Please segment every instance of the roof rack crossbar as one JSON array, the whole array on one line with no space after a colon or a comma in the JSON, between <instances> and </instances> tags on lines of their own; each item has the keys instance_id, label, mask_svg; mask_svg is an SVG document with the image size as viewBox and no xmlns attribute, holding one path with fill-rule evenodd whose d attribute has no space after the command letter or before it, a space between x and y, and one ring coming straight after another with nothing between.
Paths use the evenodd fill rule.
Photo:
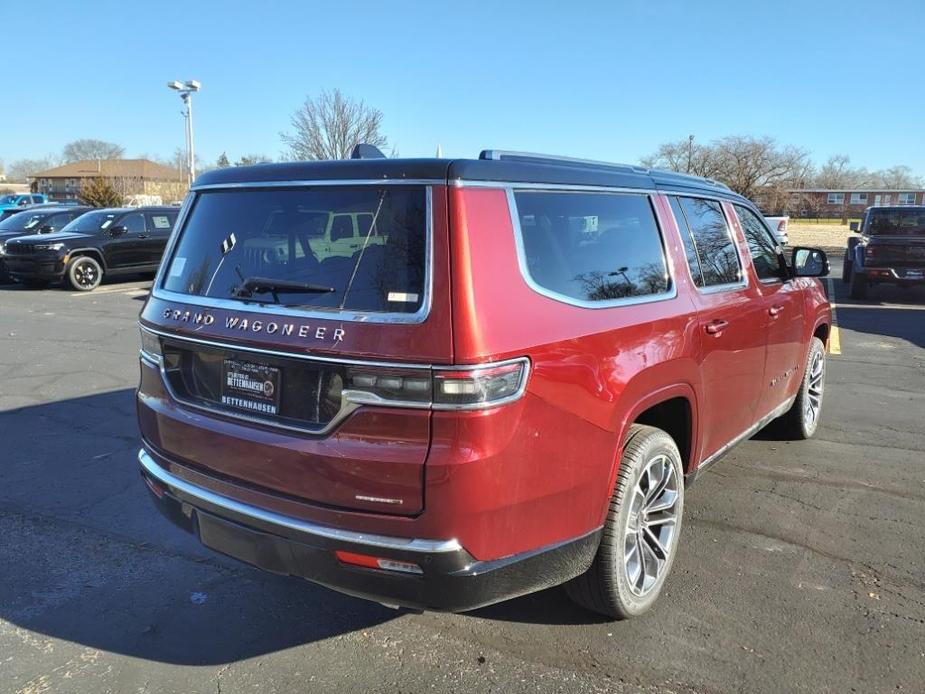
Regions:
<instances>
[{"instance_id":1,"label":"roof rack crossbar","mask_svg":"<svg viewBox=\"0 0 925 694\"><path fill-rule=\"evenodd\" d=\"M644 174L649 173L649 169L641 166L561 156L525 152L487 149L481 152L479 156L480 160L509 160L530 161L552 163L559 163L569 165L578 165L598 167Z\"/></svg>"}]
</instances>

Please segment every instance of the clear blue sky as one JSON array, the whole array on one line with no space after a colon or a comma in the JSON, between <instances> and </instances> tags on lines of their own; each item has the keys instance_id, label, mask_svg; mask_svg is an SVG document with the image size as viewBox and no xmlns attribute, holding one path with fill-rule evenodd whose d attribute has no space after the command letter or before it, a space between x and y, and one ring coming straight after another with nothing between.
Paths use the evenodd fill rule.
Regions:
<instances>
[{"instance_id":1,"label":"clear blue sky","mask_svg":"<svg viewBox=\"0 0 925 694\"><path fill-rule=\"evenodd\" d=\"M129 155L169 155L184 141L179 99L164 86L169 79L199 79L204 85L194 104L198 154L211 163L223 150L233 159L245 153L281 154L280 132L306 95L334 86L383 110L386 134L404 156L431 156L440 143L445 156L476 156L481 148L521 149L632 163L661 143L695 134L701 142L729 134L767 135L809 149L818 162L835 153L849 153L854 165L878 168L904 163L925 176L925 2L720 2L700 1L520 2L307 2L84 2L45 2L35 11L22 5L19 20L6 22L2 47L8 79L0 100L0 158L6 161L58 152L67 141L90 136L124 144Z\"/></svg>"}]
</instances>

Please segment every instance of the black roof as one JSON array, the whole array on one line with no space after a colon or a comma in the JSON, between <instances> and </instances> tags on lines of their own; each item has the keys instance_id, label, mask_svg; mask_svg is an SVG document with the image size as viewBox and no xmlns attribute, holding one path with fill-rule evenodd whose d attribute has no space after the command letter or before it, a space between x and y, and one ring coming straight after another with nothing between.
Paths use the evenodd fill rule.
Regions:
<instances>
[{"instance_id":1,"label":"black roof","mask_svg":"<svg viewBox=\"0 0 925 694\"><path fill-rule=\"evenodd\" d=\"M376 180L479 181L652 189L699 193L739 200L744 200L723 184L709 179L642 167L520 153L485 150L479 159L359 159L279 163L214 169L202 174L196 179L193 188L287 181L338 180Z\"/></svg>"}]
</instances>

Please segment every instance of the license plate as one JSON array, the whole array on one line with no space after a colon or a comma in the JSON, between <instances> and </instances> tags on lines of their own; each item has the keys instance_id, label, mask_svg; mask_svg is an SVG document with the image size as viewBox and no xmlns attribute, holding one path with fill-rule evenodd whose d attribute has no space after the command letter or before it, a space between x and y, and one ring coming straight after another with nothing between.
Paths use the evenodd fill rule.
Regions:
<instances>
[{"instance_id":1,"label":"license plate","mask_svg":"<svg viewBox=\"0 0 925 694\"><path fill-rule=\"evenodd\" d=\"M225 358L223 363L221 403L230 408L256 414L275 415L279 414L281 370L277 367L229 358Z\"/></svg>"},{"instance_id":2,"label":"license plate","mask_svg":"<svg viewBox=\"0 0 925 694\"><path fill-rule=\"evenodd\" d=\"M925 271L921 270L906 270L905 277L911 279L922 279L925 275Z\"/></svg>"}]
</instances>

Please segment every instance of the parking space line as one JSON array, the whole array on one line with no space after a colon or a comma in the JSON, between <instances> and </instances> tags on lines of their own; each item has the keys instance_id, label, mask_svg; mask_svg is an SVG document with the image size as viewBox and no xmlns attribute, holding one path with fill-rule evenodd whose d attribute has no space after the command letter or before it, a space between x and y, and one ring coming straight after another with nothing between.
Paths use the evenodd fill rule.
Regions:
<instances>
[{"instance_id":1,"label":"parking space line","mask_svg":"<svg viewBox=\"0 0 925 694\"><path fill-rule=\"evenodd\" d=\"M831 278L826 278L828 293L828 297L831 305L832 323L828 343L828 353L834 355L842 355L840 343L840 333L837 318L837 305L835 301L835 292L834 283Z\"/></svg>"}]
</instances>

